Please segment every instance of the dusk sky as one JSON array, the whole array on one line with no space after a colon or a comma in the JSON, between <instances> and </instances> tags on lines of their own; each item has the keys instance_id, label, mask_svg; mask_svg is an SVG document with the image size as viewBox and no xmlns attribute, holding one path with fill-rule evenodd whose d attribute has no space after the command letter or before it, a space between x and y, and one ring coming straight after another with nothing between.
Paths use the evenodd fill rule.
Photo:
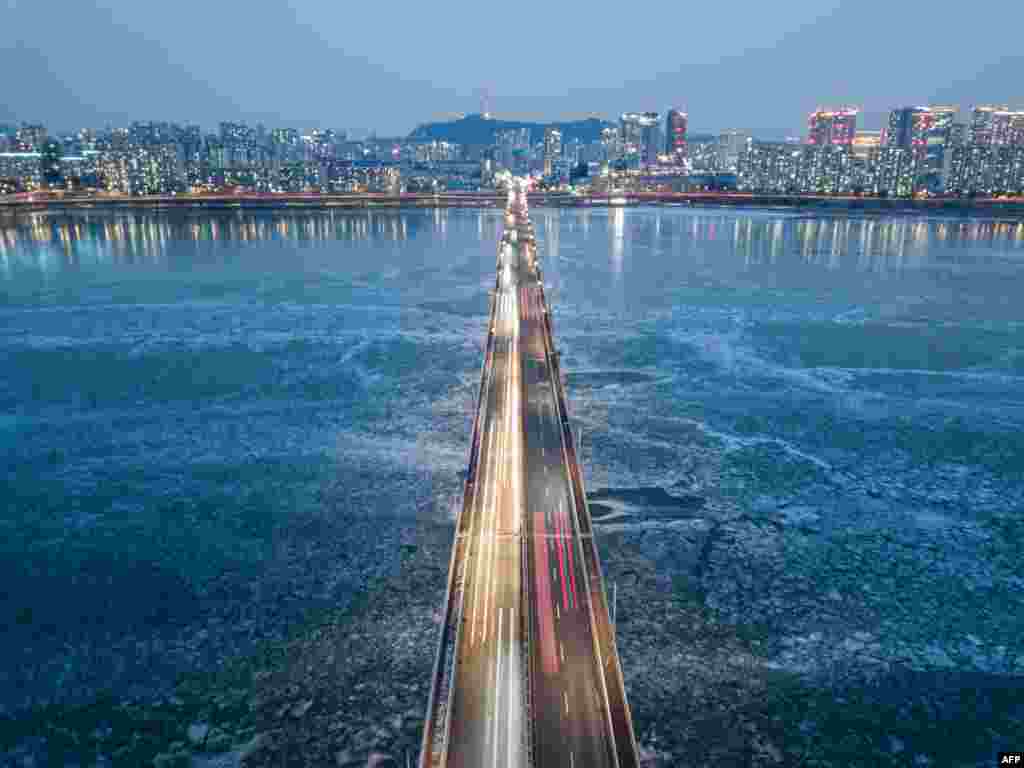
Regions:
<instances>
[{"instance_id":1,"label":"dusk sky","mask_svg":"<svg viewBox=\"0 0 1024 768\"><path fill-rule=\"evenodd\" d=\"M689 111L691 131L743 128L767 139L804 134L806 113L817 106L851 104L862 107L861 127L878 127L892 106L923 103L1003 103L1024 108L1024 61L1019 36L1024 17L1024 3L1014 0L930 5L892 0L788 0L782 3L564 3L530 0L505 5L458 0L424 3L356 3L321 0L258 3L229 0L183 0L155 3L144 0L0 0L0 120L41 121L59 130L151 119L196 122L211 130L220 120L263 121L267 126L333 127L357 136L406 134L422 121L480 109L483 88L495 116L551 120L595 114L612 120L625 110L665 110L675 105Z\"/></svg>"}]
</instances>

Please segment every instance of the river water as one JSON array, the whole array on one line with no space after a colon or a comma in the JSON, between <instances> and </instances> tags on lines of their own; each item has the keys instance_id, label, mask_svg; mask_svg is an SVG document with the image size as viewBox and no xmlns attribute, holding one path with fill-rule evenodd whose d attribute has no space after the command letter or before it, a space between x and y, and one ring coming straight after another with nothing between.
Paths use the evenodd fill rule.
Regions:
<instances>
[{"instance_id":1,"label":"river water","mask_svg":"<svg viewBox=\"0 0 1024 768\"><path fill-rule=\"evenodd\" d=\"M346 604L371 579L396 568L398 533L413 520L451 518L459 500L501 219L498 211L439 210L403 212L41 213L0 221L0 450L5 476L0 512L0 612L5 620L0 668L0 707L9 712L41 704L89 701L101 688L145 697L187 672L248 652L260 640L275 639L316 607ZM1024 600L1018 557L1024 532L1024 223L954 218L808 215L786 211L653 208L537 211L533 214L587 480L611 531L676 531L694 522L643 511L654 489L700 499L709 519L765 515L799 538L736 537L744 562L715 577L713 556L701 573L706 604L726 621L778 622L771 664L804 673L815 671L815 610L793 611L757 585L784 555L788 574L824 601L856 596L858 642L878 656L1019 676ZM678 553L650 551L670 573ZM852 571L841 562L853 549L863 566ZM918 547L928 550L932 568L919 569Z\"/></svg>"}]
</instances>

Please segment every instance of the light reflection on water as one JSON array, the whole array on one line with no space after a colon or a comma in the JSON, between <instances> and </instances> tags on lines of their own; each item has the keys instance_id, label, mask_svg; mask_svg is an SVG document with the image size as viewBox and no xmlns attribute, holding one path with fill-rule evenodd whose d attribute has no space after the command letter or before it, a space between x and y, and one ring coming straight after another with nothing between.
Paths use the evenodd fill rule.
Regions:
<instances>
[{"instance_id":1,"label":"light reflection on water","mask_svg":"<svg viewBox=\"0 0 1024 768\"><path fill-rule=\"evenodd\" d=\"M593 243L590 230L606 228L609 289L638 267L629 260L636 246L670 249L700 268L754 269L803 263L826 269L893 274L987 258L986 254L1013 261L1024 246L1024 222L927 217L807 215L771 210L617 209L538 209L534 212L545 253L555 261L561 256L560 233L577 241ZM171 257L188 259L191 244L193 253L221 247L236 250L240 244L258 242L304 245L334 241L401 243L426 233L434 242L449 243L450 227L457 226L461 237L473 231L480 242L496 240L501 223L499 212L440 209L396 211L300 211L220 212L86 211L55 213L38 212L0 221L0 280L12 280L33 273L42 280L91 265L167 265Z\"/></svg>"},{"instance_id":2,"label":"light reflection on water","mask_svg":"<svg viewBox=\"0 0 1024 768\"><path fill-rule=\"evenodd\" d=\"M337 240L407 240L423 228L445 237L449 215L448 209L435 209L430 212L397 213L368 211L357 213L329 211L220 214L208 212L195 213L117 212L52 214L38 213L0 221L0 256L10 259L40 247L70 255L83 244L98 245L112 253L148 256L161 252L169 242L219 242L281 241L310 242ZM496 213L479 211L478 233L481 239L492 237Z\"/></svg>"},{"instance_id":3,"label":"light reflection on water","mask_svg":"<svg viewBox=\"0 0 1024 768\"><path fill-rule=\"evenodd\" d=\"M485 237L484 222L498 217L494 211L465 212L436 207L429 212L362 211L358 212L317 211L238 212L230 215L214 212L107 212L33 213L0 221L0 248L6 251L28 244L73 244L84 240L106 242L163 243L167 241L268 240L388 239L407 240L410 227L422 227L427 221L435 233L445 234L450 216L474 215L479 219L478 235ZM716 240L722 237L724 224L733 223L732 237L739 243L794 239L808 249L821 242L892 247L925 244L934 240L972 243L1002 241L1017 247L1024 245L1024 222L991 220L944 220L939 218L799 216L761 211L713 211L637 209L647 215L655 237L661 236L663 223L683 217L688 221L690 236L696 240ZM586 235L593 219L607 216L619 233L627 212L618 207L605 212L572 211ZM546 219L566 213L543 209L533 213Z\"/></svg>"}]
</instances>

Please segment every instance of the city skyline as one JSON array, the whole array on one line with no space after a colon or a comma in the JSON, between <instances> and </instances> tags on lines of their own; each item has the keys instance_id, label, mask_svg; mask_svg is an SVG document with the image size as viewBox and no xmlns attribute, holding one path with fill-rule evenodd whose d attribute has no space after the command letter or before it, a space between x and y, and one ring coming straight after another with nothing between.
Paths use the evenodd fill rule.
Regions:
<instances>
[{"instance_id":1,"label":"city skyline","mask_svg":"<svg viewBox=\"0 0 1024 768\"><path fill-rule=\"evenodd\" d=\"M268 192L419 191L445 189L493 189L507 182L509 174L527 173L548 187L583 186L599 193L625 188L610 172L624 172L642 184L683 189L738 189L745 192L931 196L1021 195L1024 191L1024 113L1003 104L974 106L963 121L957 109L947 105L896 106L883 130L858 129L859 108L849 106L817 109L808 115L806 135L773 142L743 130L724 131L717 135L688 134L688 112L623 112L617 125L590 121L555 125L494 122L479 114L467 120L426 128L409 136L351 140L343 131L256 126L224 121L216 134L204 133L199 125L134 120L128 128L84 129L70 135L54 135L42 124L0 125L0 193L66 190L138 195L233 190Z\"/></svg>"},{"instance_id":2,"label":"city skyline","mask_svg":"<svg viewBox=\"0 0 1024 768\"><path fill-rule=\"evenodd\" d=\"M365 134L353 133L320 120L296 121L281 117L271 124L264 121L215 119L210 125L181 115L162 118L135 115L121 123L88 124L84 122L74 126L54 125L31 116L17 114L9 108L0 119L0 127L43 126L51 137L72 136L84 131L109 131L126 130L135 125L163 124L199 128L203 136L219 134L225 125L236 125L265 130L268 134L274 131L293 131L299 136L309 136L326 131L337 134L342 140L355 142L391 139L409 139L417 127L432 123L455 122L468 116L482 116L496 121L525 122L541 127L563 123L593 119L619 125L622 119L635 115L651 115L650 120L664 122L670 114L680 114L683 119L685 136L717 136L737 131L758 140L775 141L806 140L817 132L811 123L823 114L831 124L833 114L853 114L852 131L856 134L876 132L884 136L894 130L893 117L895 113L926 113L937 108L950 115L951 122L970 131L974 130L978 111L1016 116L1024 115L1024 99L1019 105L1004 98L988 102L973 100L966 104L945 104L940 106L911 102L889 105L876 121L864 121L865 112L856 106L846 103L837 106L821 99L806 114L801 127L783 136L758 133L744 125L727 125L714 129L698 122L695 128L692 119L693 113L679 103L643 111L628 110L610 116L592 111L569 117L536 115L511 115L498 112L454 112L418 120L408 132L389 133L372 129ZM842 143L851 144L854 137L851 133Z\"/></svg>"},{"instance_id":3,"label":"city skyline","mask_svg":"<svg viewBox=\"0 0 1024 768\"><path fill-rule=\"evenodd\" d=\"M573 30L568 40L544 47L543 55L504 54L499 31L470 28L478 13L466 2L399 11L399 24L383 24L379 12L362 6L340 8L313 0L242 14L230 3L211 6L187 0L172 7L134 5L118 0L51 7L51 3L8 0L8 14L19 37L0 46L0 67L20 75L7 84L0 120L41 121L59 130L124 123L141 116L164 121L183 114L207 128L221 119L290 127L324 125L356 135L407 135L417 123L450 113L488 111L497 115L553 120L596 112L607 116L679 106L693 117L692 132L742 128L769 139L796 135L822 95L828 104L856 104L862 127L882 128L892 104L955 104L1024 102L1017 73L1024 57L1003 55L1017 49L1012 32L1024 11L1007 2L999 25L988 24L989 14L962 14L923 19L910 8L885 6L885 24L879 24L871 2L796 2L777 9L727 8L668 8L657 23L614 35L615 55L600 55L614 33L603 16L525 2L516 6L517 16L545 21L537 27ZM903 28L927 34L934 45L957 54L929 59L929 67L891 67L882 56L872 57L859 41L870 39L872 50L899 49Z\"/></svg>"}]
</instances>

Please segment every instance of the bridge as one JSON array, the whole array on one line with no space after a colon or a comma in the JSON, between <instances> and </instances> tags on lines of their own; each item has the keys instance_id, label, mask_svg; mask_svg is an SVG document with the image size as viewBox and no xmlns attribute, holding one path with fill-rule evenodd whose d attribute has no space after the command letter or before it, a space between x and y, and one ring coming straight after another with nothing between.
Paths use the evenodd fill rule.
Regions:
<instances>
[{"instance_id":1,"label":"bridge","mask_svg":"<svg viewBox=\"0 0 1024 768\"><path fill-rule=\"evenodd\" d=\"M458 517L450 566L444 617L424 729L419 768L548 768L636 768L639 764L637 747L566 403L525 191L519 187L508 195L504 232L498 248L497 268L462 510Z\"/></svg>"}]
</instances>

